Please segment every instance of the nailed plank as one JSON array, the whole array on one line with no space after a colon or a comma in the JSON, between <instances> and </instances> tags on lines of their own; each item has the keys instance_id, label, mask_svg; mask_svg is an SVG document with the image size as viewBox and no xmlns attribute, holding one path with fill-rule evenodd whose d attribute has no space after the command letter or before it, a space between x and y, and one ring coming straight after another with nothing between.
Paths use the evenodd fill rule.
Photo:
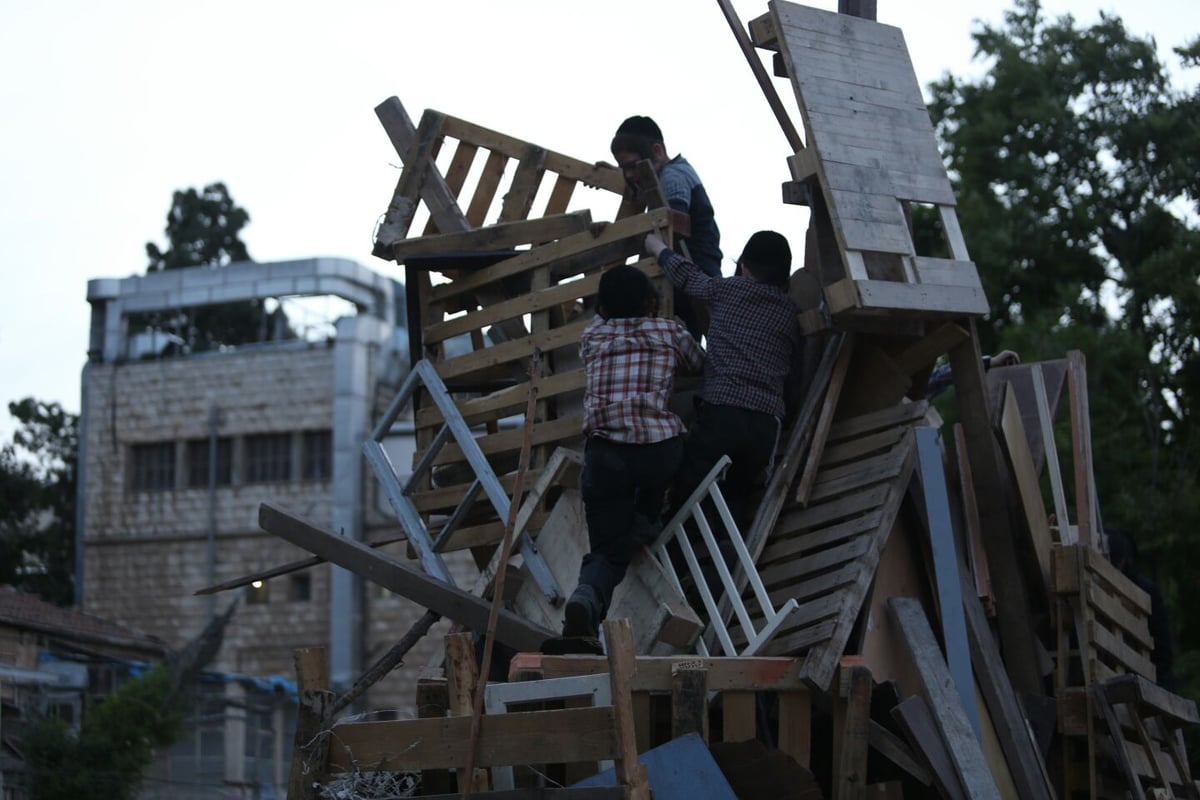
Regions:
<instances>
[{"instance_id":1,"label":"nailed plank","mask_svg":"<svg viewBox=\"0 0 1200 800\"><path fill-rule=\"evenodd\" d=\"M882 518L882 509L876 508L870 512L846 521L797 536L775 539L765 551L759 561L760 567L766 569L778 562L805 560L805 569L810 562L824 554L814 552L856 537L878 527ZM797 565L789 564L787 568L796 569Z\"/></svg>"},{"instance_id":2,"label":"nailed plank","mask_svg":"<svg viewBox=\"0 0 1200 800\"><path fill-rule=\"evenodd\" d=\"M638 762L636 744L634 712L632 701L632 683L637 670L633 641L632 627L628 618L604 621L603 629L608 652L608 664L611 684L614 742L613 760L618 783L627 788L630 800L651 800L646 767Z\"/></svg>"},{"instance_id":3,"label":"nailed plank","mask_svg":"<svg viewBox=\"0 0 1200 800\"><path fill-rule=\"evenodd\" d=\"M884 486L872 486L860 492L836 499L830 502L815 505L803 510L785 512L776 527L775 537L782 537L865 513L881 505L888 495L888 488Z\"/></svg>"},{"instance_id":4,"label":"nailed plank","mask_svg":"<svg viewBox=\"0 0 1200 800\"><path fill-rule=\"evenodd\" d=\"M633 692L670 692L672 685L672 674L681 669L701 669L705 671L708 691L775 691L790 692L807 690L799 675L801 659L781 657L704 657L688 656L637 656L637 668L630 685ZM607 672L607 662L603 656L562 656L536 655L535 660L546 679Z\"/></svg>"},{"instance_id":5,"label":"nailed plank","mask_svg":"<svg viewBox=\"0 0 1200 800\"><path fill-rule=\"evenodd\" d=\"M265 503L260 505L259 524L262 529L413 601L445 617L476 629L486 629L490 607L488 602L410 567L397 559L358 542L326 531L297 516ZM518 649L537 649L545 639L554 637L553 632L535 625L508 611L501 611L497 629L498 640Z\"/></svg>"},{"instance_id":6,"label":"nailed plank","mask_svg":"<svg viewBox=\"0 0 1200 800\"><path fill-rule=\"evenodd\" d=\"M499 152L493 151L489 154L475 187L466 215L467 222L474 228L482 227L485 223L487 214L494 200L508 162L508 157Z\"/></svg>"},{"instance_id":7,"label":"nailed plank","mask_svg":"<svg viewBox=\"0 0 1200 800\"><path fill-rule=\"evenodd\" d=\"M444 116L427 110L414 134L413 140L404 153L404 167L392 199L377 232L374 254L385 258L389 257L390 247L407 236L429 175L436 175L440 178L433 160L441 141Z\"/></svg>"},{"instance_id":8,"label":"nailed plank","mask_svg":"<svg viewBox=\"0 0 1200 800\"><path fill-rule=\"evenodd\" d=\"M965 437L961 423L955 423L954 428L955 445L960 484L960 494L968 543L967 560L974 583L975 594L983 604L989 616L995 614L995 598L992 590L990 574L982 539L982 532L973 478L967 454Z\"/></svg>"},{"instance_id":9,"label":"nailed plank","mask_svg":"<svg viewBox=\"0 0 1200 800\"><path fill-rule=\"evenodd\" d=\"M922 419L929 408L929 404L923 400L916 402L899 404L896 406L838 422L832 426L828 439L829 443L838 442Z\"/></svg>"},{"instance_id":10,"label":"nailed plank","mask_svg":"<svg viewBox=\"0 0 1200 800\"><path fill-rule=\"evenodd\" d=\"M833 797L839 800L853 800L866 797L869 735L872 681L870 670L860 664L843 664L838 672L833 711Z\"/></svg>"},{"instance_id":11,"label":"nailed plank","mask_svg":"<svg viewBox=\"0 0 1200 800\"><path fill-rule=\"evenodd\" d=\"M1164 715L1171 718L1173 724L1188 725L1200 724L1200 714L1193 700L1174 694L1150 681L1141 675L1130 674L1115 677L1103 683L1102 688L1110 702L1116 704L1138 704L1143 712L1148 710L1158 715Z\"/></svg>"},{"instance_id":12,"label":"nailed plank","mask_svg":"<svg viewBox=\"0 0 1200 800\"><path fill-rule=\"evenodd\" d=\"M865 307L898 311L921 312L963 316L978 316L988 313L989 308L986 297L980 289L960 286L938 286L926 284L910 284L880 280L859 280L845 279L826 288L832 314L836 314L855 307ZM891 252L887 248L874 246L870 248L856 248Z\"/></svg>"},{"instance_id":13,"label":"nailed plank","mask_svg":"<svg viewBox=\"0 0 1200 800\"><path fill-rule=\"evenodd\" d=\"M542 445L581 435L583 427L583 416L570 416L535 424L531 432L531 438L534 445ZM520 450L524 436L524 430L515 428L477 437L475 441L483 455L498 455ZM445 444L432 462L436 465L465 461L465 456L458 444ZM419 449L415 454L416 459L421 457L425 451Z\"/></svg>"},{"instance_id":14,"label":"nailed plank","mask_svg":"<svg viewBox=\"0 0 1200 800\"><path fill-rule=\"evenodd\" d=\"M859 459L870 454L891 448L900 440L904 433L905 428L897 426L851 440L838 445L826 448L822 457L822 467L827 468Z\"/></svg>"},{"instance_id":15,"label":"nailed plank","mask_svg":"<svg viewBox=\"0 0 1200 800\"><path fill-rule=\"evenodd\" d=\"M390 258L401 262L410 256L490 250L510 250L526 244L550 241L586 231L591 223L590 211L577 211L538 219L507 222L467 231L459 231L398 241L391 245Z\"/></svg>"},{"instance_id":16,"label":"nailed plank","mask_svg":"<svg viewBox=\"0 0 1200 800\"><path fill-rule=\"evenodd\" d=\"M994 798L998 800L1000 796L959 699L954 693L953 682L935 637L919 601L912 598L893 597L888 600L888 606L906 647L908 656L915 667L922 693L928 702L938 729L946 744L955 770L968 798Z\"/></svg>"}]
</instances>

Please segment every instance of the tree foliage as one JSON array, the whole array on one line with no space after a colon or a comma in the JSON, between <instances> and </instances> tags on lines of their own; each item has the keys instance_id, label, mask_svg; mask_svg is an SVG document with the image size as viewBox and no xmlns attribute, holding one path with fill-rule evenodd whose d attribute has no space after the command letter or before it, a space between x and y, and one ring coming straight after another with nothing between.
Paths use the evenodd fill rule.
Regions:
<instances>
[{"instance_id":1,"label":"tree foliage","mask_svg":"<svg viewBox=\"0 0 1200 800\"><path fill-rule=\"evenodd\" d=\"M60 605L71 605L74 592L74 561L78 416L65 411L59 404L27 398L9 404L9 411L19 424L10 442L0 448L0 583L8 583Z\"/></svg>"},{"instance_id":2,"label":"tree foliage","mask_svg":"<svg viewBox=\"0 0 1200 800\"><path fill-rule=\"evenodd\" d=\"M178 694L172 691L172 675L165 666L160 665L126 684L87 710L78 735L58 720L45 720L31 730L23 742L32 773L33 800L73 800L84 797L103 797L115 800L132 800L137 794L144 770L152 763L157 749L170 745L181 729L185 707Z\"/></svg>"},{"instance_id":3,"label":"tree foliage","mask_svg":"<svg viewBox=\"0 0 1200 800\"><path fill-rule=\"evenodd\" d=\"M1117 17L1101 14L1098 22L1082 27L1071 16L1047 20L1037 0L1017 0L1000 26L982 24L974 35L977 56L989 63L988 73L976 81L947 75L930 86L930 110L957 192L959 218L991 303L992 328L981 331L986 349L1014 348L1027 360L1061 358L1068 349L1081 349L1087 357L1096 479L1105 522L1130 530L1139 543L1142 571L1155 573L1173 609L1182 656L1178 666L1193 693L1200 693L1200 622L1180 612L1200 605L1200 587L1187 571L1200 557L1200 493L1197 486L1197 434L1192 401L1200 390L1200 239L1196 216L1200 209L1200 93L1175 90L1153 40L1132 35ZM1199 65L1199 39L1178 52L1185 68Z\"/></svg>"},{"instance_id":4,"label":"tree foliage","mask_svg":"<svg viewBox=\"0 0 1200 800\"><path fill-rule=\"evenodd\" d=\"M165 251L153 242L146 243L149 272L201 266L224 268L251 260L240 233L250 220L248 212L236 204L223 182L206 185L201 191L191 188L174 192L165 230L168 245ZM294 338L281 309L267 312L261 299L206 306L167 316L153 315L133 320L131 326L166 330L181 336L190 351L196 352L272 339Z\"/></svg>"}]
</instances>

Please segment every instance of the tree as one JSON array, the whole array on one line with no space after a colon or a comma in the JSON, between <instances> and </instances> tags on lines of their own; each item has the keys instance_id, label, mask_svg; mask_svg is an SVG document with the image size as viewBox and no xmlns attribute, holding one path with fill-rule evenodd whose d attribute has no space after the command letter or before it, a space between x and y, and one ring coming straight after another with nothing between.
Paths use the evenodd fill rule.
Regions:
<instances>
[{"instance_id":1,"label":"tree","mask_svg":"<svg viewBox=\"0 0 1200 800\"><path fill-rule=\"evenodd\" d=\"M981 330L985 348L1012 347L1029 360L1060 357L1070 348L1082 349L1087 356L1096 478L1104 520L1133 532L1142 553L1176 610L1200 604L1200 587L1186 572L1200 557L1200 496L1197 492L1195 398L1200 390L1200 236L1195 215L1200 208L1200 92L1185 94L1173 89L1153 40L1130 35L1120 19L1102 13L1097 23L1081 28L1071 16L1046 20L1037 0L1017 0L1000 27L984 23L974 34L977 55L991 63L987 75L975 81L947 75L930 86L929 107L957 193L959 218L991 303L992 328ZM1200 689L1200 622L1176 613L1181 655L1178 670L1193 693ZM1178 51L1186 68L1199 65L1199 40Z\"/></svg>"},{"instance_id":2,"label":"tree","mask_svg":"<svg viewBox=\"0 0 1200 800\"><path fill-rule=\"evenodd\" d=\"M239 233L250 220L248 212L236 204L222 182L206 185L200 192L193 188L174 193L165 231L168 242L166 251L151 242L146 244L149 272L199 266L222 268L251 260ZM280 308L267 313L262 299L207 306L168 316L145 315L131 321L131 326L168 330L177 333L192 351L202 351L272 339L294 337Z\"/></svg>"},{"instance_id":3,"label":"tree","mask_svg":"<svg viewBox=\"0 0 1200 800\"><path fill-rule=\"evenodd\" d=\"M73 603L78 434L78 416L64 411L59 404L27 398L9 404L9 411L20 424L11 441L0 449L0 581L36 594L51 602L64 606Z\"/></svg>"}]
</instances>

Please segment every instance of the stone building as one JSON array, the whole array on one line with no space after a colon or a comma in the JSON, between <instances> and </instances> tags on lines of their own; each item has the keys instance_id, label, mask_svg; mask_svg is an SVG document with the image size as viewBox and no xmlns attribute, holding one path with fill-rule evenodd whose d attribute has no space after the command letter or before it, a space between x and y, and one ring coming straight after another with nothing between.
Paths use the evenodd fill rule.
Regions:
<instances>
[{"instance_id":1,"label":"stone building","mask_svg":"<svg viewBox=\"0 0 1200 800\"><path fill-rule=\"evenodd\" d=\"M361 444L408 368L402 285L349 260L311 260L184 269L88 283L92 322L82 401L78 557L80 608L158 636L174 647L186 642L237 595L241 600L211 671L261 680L293 678L293 649L320 644L329 648L331 681L335 688L347 688L368 664L390 647L425 610L402 598L390 596L344 570L322 565L214 597L193 595L198 589L302 558L308 554L258 529L258 505L266 500L361 541L399 532L361 455ZM130 331L131 315L168 314L215 303L297 297L338 297L348 310L325 338L300 337L197 354L167 356ZM407 716L411 711L416 672L436 656L441 638L435 634L367 695L370 710ZM275 783L287 764L274 764L275 775L248 776L240 758L225 758L225 786ZM245 714L229 713L224 726L226 749L247 739ZM400 435L388 443L398 467L411 465L411 441ZM285 763L290 751L290 733L280 729L272 746ZM228 682L225 697L236 702L244 684ZM404 556L402 543L390 550Z\"/></svg>"}]
</instances>

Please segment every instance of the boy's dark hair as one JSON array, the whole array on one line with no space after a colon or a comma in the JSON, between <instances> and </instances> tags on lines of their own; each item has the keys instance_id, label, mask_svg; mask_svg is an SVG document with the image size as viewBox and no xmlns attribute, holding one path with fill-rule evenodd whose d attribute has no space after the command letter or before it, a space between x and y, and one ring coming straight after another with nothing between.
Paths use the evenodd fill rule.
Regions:
<instances>
[{"instance_id":1,"label":"boy's dark hair","mask_svg":"<svg viewBox=\"0 0 1200 800\"><path fill-rule=\"evenodd\" d=\"M656 290L648 276L633 266L627 265L620 265L607 270L601 277L598 289L598 304L606 318L627 318L648 316L652 313L658 297Z\"/></svg>"},{"instance_id":2,"label":"boy's dark hair","mask_svg":"<svg viewBox=\"0 0 1200 800\"><path fill-rule=\"evenodd\" d=\"M766 230L757 232L751 236L738 260L738 265L745 265L756 280L786 290L788 287L792 258L790 247L785 237L775 231Z\"/></svg>"},{"instance_id":3,"label":"boy's dark hair","mask_svg":"<svg viewBox=\"0 0 1200 800\"><path fill-rule=\"evenodd\" d=\"M627 119L619 126L610 146L610 150L615 157L617 153L628 152L635 153L643 159L652 158L654 144L663 145L663 138L660 128L649 116L632 116Z\"/></svg>"}]
</instances>

